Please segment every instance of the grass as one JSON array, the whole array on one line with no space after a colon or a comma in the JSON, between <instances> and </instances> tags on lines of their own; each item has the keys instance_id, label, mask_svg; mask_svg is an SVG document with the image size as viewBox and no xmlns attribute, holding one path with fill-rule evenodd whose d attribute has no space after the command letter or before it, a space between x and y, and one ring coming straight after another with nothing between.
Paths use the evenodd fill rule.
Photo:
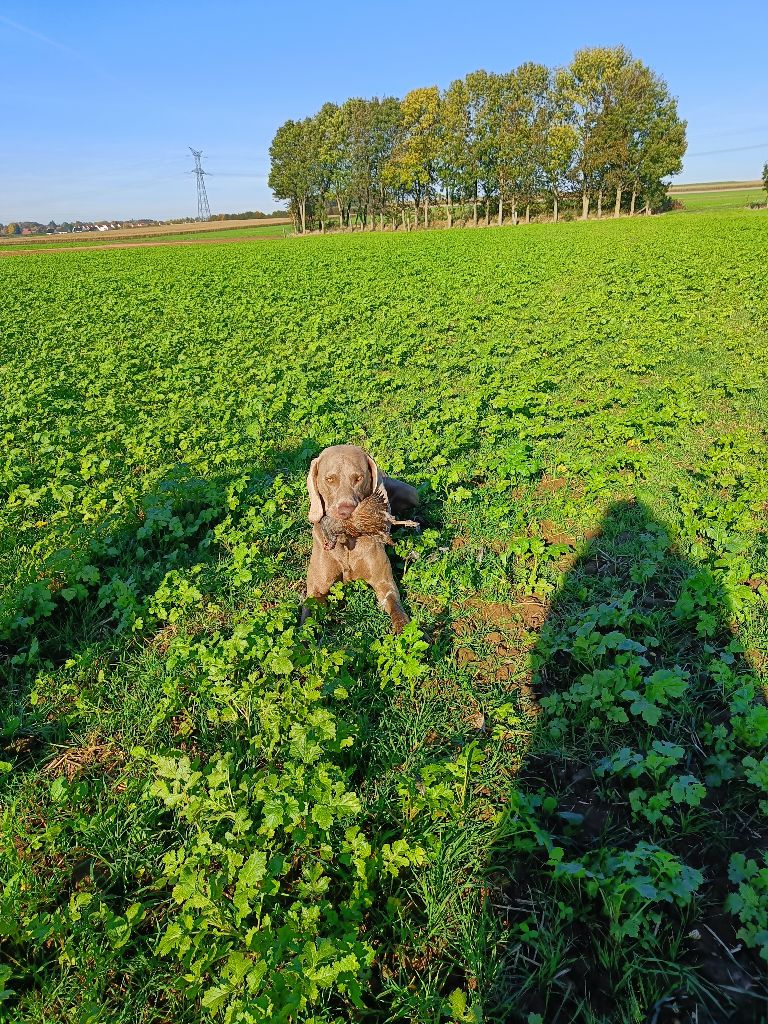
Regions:
<instances>
[{"instance_id":1,"label":"grass","mask_svg":"<svg viewBox=\"0 0 768 1024\"><path fill-rule=\"evenodd\" d=\"M754 203L765 206L766 200L766 191L759 189L732 191L705 191L675 195L671 196L683 204L683 212L718 212L744 210Z\"/></svg>"},{"instance_id":2,"label":"grass","mask_svg":"<svg viewBox=\"0 0 768 1024\"><path fill-rule=\"evenodd\" d=\"M768 218L758 213L724 213L466 231L314 237L292 246L250 245L25 256L2 264L0 622L3 887L0 908L5 1020L16 1022L352 1021L477 1022L757 1022L766 1020L766 708L761 696L768 679L768 404L765 387ZM395 638L365 585L349 585L299 628L296 619L310 544L304 479L319 448L341 440L365 445L384 470L419 484L423 530L398 532L392 555L413 626Z\"/></svg>"}]
</instances>

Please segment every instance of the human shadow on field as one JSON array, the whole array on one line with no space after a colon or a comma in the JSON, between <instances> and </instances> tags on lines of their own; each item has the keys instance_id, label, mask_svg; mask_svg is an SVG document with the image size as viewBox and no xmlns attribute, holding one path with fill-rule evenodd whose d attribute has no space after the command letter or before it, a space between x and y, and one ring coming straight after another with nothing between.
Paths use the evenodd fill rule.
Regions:
<instances>
[{"instance_id":1,"label":"human shadow on field","mask_svg":"<svg viewBox=\"0 0 768 1024\"><path fill-rule=\"evenodd\" d=\"M663 528L639 501L613 503L588 548L571 567L531 653L534 689L542 706L535 741L519 775L492 852L492 905L511 937L487 997L491 1020L527 1021L535 1013L544 1023L642 1021L646 1024L730 1024L765 1021L768 1011L765 962L736 935L739 920L724 909L725 897L737 887L728 878L729 859L734 852L760 860L768 839L768 827L757 811L761 792L744 778L743 756L764 753L741 734L735 740L732 701L759 707L760 680L729 626L728 599L714 575L677 553ZM688 883L674 866L664 875L667 854L703 874L693 897L683 893Z\"/></svg>"},{"instance_id":2,"label":"human shadow on field","mask_svg":"<svg viewBox=\"0 0 768 1024\"><path fill-rule=\"evenodd\" d=\"M214 529L229 516L234 526L256 501L270 492L278 475L305 475L308 462L320 447L310 438L294 448L267 451L257 463L242 462L222 474L201 477L180 462L143 493L134 513L119 521L109 520L82 534L81 542L53 554L38 570L38 581L7 597L0 629L0 759L11 757L16 768L38 760L47 743L66 743L69 726L63 718L36 715L29 702L37 674L55 671L73 658L88 657L96 668L116 663L136 638L144 604L169 572L216 561L219 552Z\"/></svg>"}]
</instances>

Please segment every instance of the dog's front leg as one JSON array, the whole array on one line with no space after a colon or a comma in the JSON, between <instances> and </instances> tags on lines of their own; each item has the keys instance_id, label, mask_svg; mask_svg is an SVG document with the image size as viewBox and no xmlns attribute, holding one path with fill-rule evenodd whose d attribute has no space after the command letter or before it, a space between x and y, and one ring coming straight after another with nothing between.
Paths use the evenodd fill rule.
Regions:
<instances>
[{"instance_id":1,"label":"dog's front leg","mask_svg":"<svg viewBox=\"0 0 768 1024\"><path fill-rule=\"evenodd\" d=\"M313 533L314 542L307 573L306 596L325 603L331 587L342 579L342 567L338 561L323 545L323 539L316 527ZM306 603L301 608L300 624L305 621L309 613Z\"/></svg>"},{"instance_id":2,"label":"dog's front leg","mask_svg":"<svg viewBox=\"0 0 768 1024\"><path fill-rule=\"evenodd\" d=\"M380 606L389 615L394 633L400 633L410 620L402 606L400 594L393 577L392 568L383 543L377 539L365 537L357 541L357 548L359 555L354 568L355 578L362 579L369 583L374 590Z\"/></svg>"}]
</instances>

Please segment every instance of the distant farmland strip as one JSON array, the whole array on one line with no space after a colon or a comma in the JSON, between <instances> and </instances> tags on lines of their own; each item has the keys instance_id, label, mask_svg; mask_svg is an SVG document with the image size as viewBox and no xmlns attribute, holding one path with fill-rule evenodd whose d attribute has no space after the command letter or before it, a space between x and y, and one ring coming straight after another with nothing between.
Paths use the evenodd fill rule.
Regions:
<instances>
[{"instance_id":1,"label":"distant farmland strip","mask_svg":"<svg viewBox=\"0 0 768 1024\"><path fill-rule=\"evenodd\" d=\"M88 235L84 238L37 241L41 236L34 236L23 239L26 244L12 244L7 246L0 241L0 256L15 255L41 251L50 252L78 251L159 246L175 246L188 244L207 245L241 241L277 239L291 233L292 229L281 223L277 226L261 227L246 229L224 229L215 233L203 232L203 238L196 232L176 235L172 237L152 235L138 236L134 238L119 238Z\"/></svg>"},{"instance_id":2,"label":"distant farmland strip","mask_svg":"<svg viewBox=\"0 0 768 1024\"><path fill-rule=\"evenodd\" d=\"M87 232L56 235L19 235L4 237L1 244L27 244L33 241L61 244L71 244L75 240L81 239L90 241L95 238L128 239L153 238L159 236L196 234L278 226L293 225L290 217L284 218L264 218L236 221L191 222L176 224L165 224L147 227L123 228L99 232Z\"/></svg>"}]
</instances>

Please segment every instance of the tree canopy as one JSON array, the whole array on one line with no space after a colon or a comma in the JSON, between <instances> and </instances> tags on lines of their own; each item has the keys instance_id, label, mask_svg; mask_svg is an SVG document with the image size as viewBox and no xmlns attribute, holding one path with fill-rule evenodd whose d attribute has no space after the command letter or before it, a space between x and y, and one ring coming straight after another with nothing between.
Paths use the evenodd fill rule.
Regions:
<instances>
[{"instance_id":1,"label":"tree canopy","mask_svg":"<svg viewBox=\"0 0 768 1024\"><path fill-rule=\"evenodd\" d=\"M277 198L288 201L299 231L335 218L340 226L383 227L388 219L393 224L429 223L430 204L443 203L449 227L457 209L476 224L481 204L488 224L493 211L499 224L507 215L516 224L523 208L528 219L531 206L558 216L564 200L578 199L585 219L596 201L599 216L608 193L614 198L614 215L621 213L623 202L633 214L639 199L647 213L660 204L665 194L664 178L680 171L686 147L686 124L678 116L677 103L661 77L622 47L580 49L567 67L554 69L528 62L505 74L474 71L441 90L435 86L415 88L401 98L351 98L339 106L327 102L314 116L281 125L272 141L269 184Z\"/></svg>"}]
</instances>

